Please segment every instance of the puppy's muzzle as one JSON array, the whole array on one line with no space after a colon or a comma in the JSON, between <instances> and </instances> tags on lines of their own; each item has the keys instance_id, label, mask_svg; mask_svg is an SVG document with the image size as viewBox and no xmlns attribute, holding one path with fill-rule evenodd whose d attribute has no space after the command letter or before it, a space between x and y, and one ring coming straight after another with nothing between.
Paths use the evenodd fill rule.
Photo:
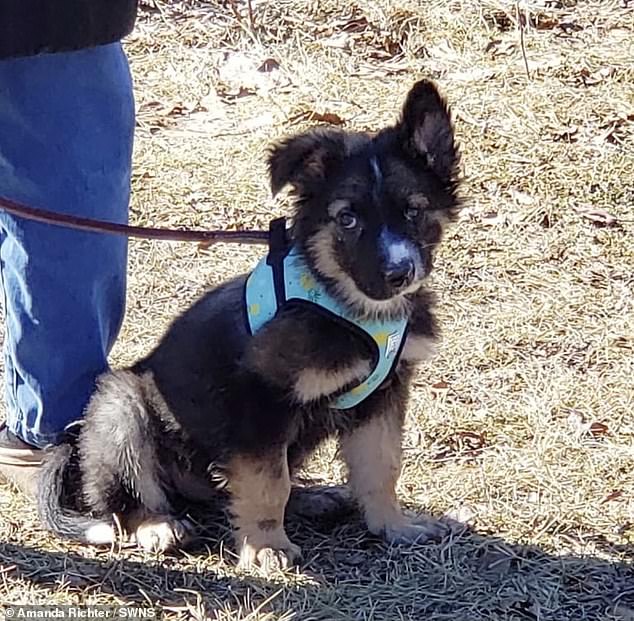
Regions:
<instances>
[{"instance_id":1,"label":"puppy's muzzle","mask_svg":"<svg viewBox=\"0 0 634 621\"><path fill-rule=\"evenodd\" d=\"M415 268L414 261L410 258L404 258L399 261L388 263L383 270L383 276L390 289L396 292L400 291L408 287L413 281L415 273Z\"/></svg>"}]
</instances>

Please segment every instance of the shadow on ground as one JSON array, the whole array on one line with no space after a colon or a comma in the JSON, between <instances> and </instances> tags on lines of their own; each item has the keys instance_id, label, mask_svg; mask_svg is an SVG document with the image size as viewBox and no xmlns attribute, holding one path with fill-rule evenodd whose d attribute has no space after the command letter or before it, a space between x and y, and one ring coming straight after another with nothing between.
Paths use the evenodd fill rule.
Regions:
<instances>
[{"instance_id":1,"label":"shadow on ground","mask_svg":"<svg viewBox=\"0 0 634 621\"><path fill-rule=\"evenodd\" d=\"M214 610L235 611L246 603L254 607L266 601L259 613L295 613L294 619L326 621L349 619L371 619L386 621L394 619L474 621L483 620L634 620L634 567L627 562L612 562L589 556L553 556L533 546L516 545L466 529L442 542L398 548L388 547L364 533L357 515L351 514L344 523L323 525L296 521L289 526L289 535L302 545L306 557L300 576L280 576L267 580L260 576L234 573L229 562L218 562L217 549L199 549L187 555L139 558L135 551L99 552L91 558L82 557L83 552L50 552L7 543L0 544L0 572L5 579L25 581L44 593L44 603L62 603L60 588L69 602L73 596L114 595L120 603L154 604L180 611L195 608L214 619ZM238 616L253 619L280 617Z\"/></svg>"}]
</instances>

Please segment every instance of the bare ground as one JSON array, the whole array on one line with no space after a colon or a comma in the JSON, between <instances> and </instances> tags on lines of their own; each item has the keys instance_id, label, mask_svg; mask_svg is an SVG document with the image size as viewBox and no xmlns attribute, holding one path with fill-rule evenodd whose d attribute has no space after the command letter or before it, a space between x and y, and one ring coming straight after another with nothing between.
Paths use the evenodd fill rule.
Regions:
<instances>
[{"instance_id":1,"label":"bare ground","mask_svg":"<svg viewBox=\"0 0 634 621\"><path fill-rule=\"evenodd\" d=\"M400 496L414 510L449 516L466 524L466 531L439 543L392 549L365 535L356 517L328 524L291 523L288 530L306 553L301 569L268 579L235 571L227 532L222 522L203 548L188 555L155 557L128 549L104 550L67 545L40 532L32 506L7 487L0 487L0 603L136 603L160 605L169 618L264 620L608 620L634 620L634 159L634 9L628 1L552 0L509 2L503 0L401 1L251 1L251 15L244 1L146 1L136 32L126 42L136 85L138 122L133 189L133 221L144 224L206 228L264 227L272 214L284 214L285 202L271 200L262 158L270 141L320 122L372 130L394 121L407 88L422 75L436 79L452 105L463 153L465 211L440 251L434 278L444 335L436 360L419 371L408 418ZM112 362L125 365L150 349L171 318L210 284L250 267L262 249L220 245L208 249L186 244L133 241L130 247L128 313ZM338 482L344 473L330 445L317 455L308 472Z\"/></svg>"}]
</instances>

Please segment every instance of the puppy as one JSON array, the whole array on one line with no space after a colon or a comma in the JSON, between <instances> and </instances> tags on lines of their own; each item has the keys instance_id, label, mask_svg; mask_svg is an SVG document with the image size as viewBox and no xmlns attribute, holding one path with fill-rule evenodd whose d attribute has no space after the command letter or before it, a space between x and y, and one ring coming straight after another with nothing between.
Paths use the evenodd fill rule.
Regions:
<instances>
[{"instance_id":1,"label":"puppy","mask_svg":"<svg viewBox=\"0 0 634 621\"><path fill-rule=\"evenodd\" d=\"M106 373L99 381L76 437L52 450L42 473L38 503L44 526L61 536L98 544L112 543L120 526L147 550L163 550L183 545L194 533L192 522L179 516L189 503L211 498L214 487L225 487L241 566L289 566L301 553L283 529L292 474L324 439L335 435L348 470L348 486L362 511L369 530L391 541L414 541L439 536L444 529L432 519L405 517L394 492L401 468L401 433L413 364L429 357L436 334L430 294L423 287L444 227L458 211L457 166L459 158L448 107L432 82L422 80L411 88L397 123L373 135L318 129L286 139L271 149L268 161L273 194L290 184L295 208L289 232L279 221L272 229L270 253L253 271L210 290L174 322L153 352L130 368Z\"/></svg>"}]
</instances>

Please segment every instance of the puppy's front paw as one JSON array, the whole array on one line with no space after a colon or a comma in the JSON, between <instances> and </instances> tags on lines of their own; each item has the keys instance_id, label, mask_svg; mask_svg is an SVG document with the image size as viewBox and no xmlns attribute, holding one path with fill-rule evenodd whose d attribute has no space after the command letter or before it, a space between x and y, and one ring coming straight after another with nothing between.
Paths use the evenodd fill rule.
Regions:
<instances>
[{"instance_id":1,"label":"puppy's front paw","mask_svg":"<svg viewBox=\"0 0 634 621\"><path fill-rule=\"evenodd\" d=\"M421 516L411 517L403 515L401 520L387 525L383 528L381 534L386 541L398 545L402 544L421 543L429 541L438 541L447 535L450 530L445 524L433 518Z\"/></svg>"},{"instance_id":2,"label":"puppy's front paw","mask_svg":"<svg viewBox=\"0 0 634 621\"><path fill-rule=\"evenodd\" d=\"M288 540L283 545L270 546L265 545L259 546L254 545L246 541L241 548L238 566L242 569L251 569L255 567L259 567L266 573L270 573L281 570L287 569L295 564L295 561L301 556L301 548Z\"/></svg>"},{"instance_id":3,"label":"puppy's front paw","mask_svg":"<svg viewBox=\"0 0 634 621\"><path fill-rule=\"evenodd\" d=\"M185 519L178 520L170 517L153 517L145 520L136 528L135 535L137 544L145 550L149 552L162 552L173 549L182 547L192 539L194 532L194 526L189 520Z\"/></svg>"}]
</instances>

